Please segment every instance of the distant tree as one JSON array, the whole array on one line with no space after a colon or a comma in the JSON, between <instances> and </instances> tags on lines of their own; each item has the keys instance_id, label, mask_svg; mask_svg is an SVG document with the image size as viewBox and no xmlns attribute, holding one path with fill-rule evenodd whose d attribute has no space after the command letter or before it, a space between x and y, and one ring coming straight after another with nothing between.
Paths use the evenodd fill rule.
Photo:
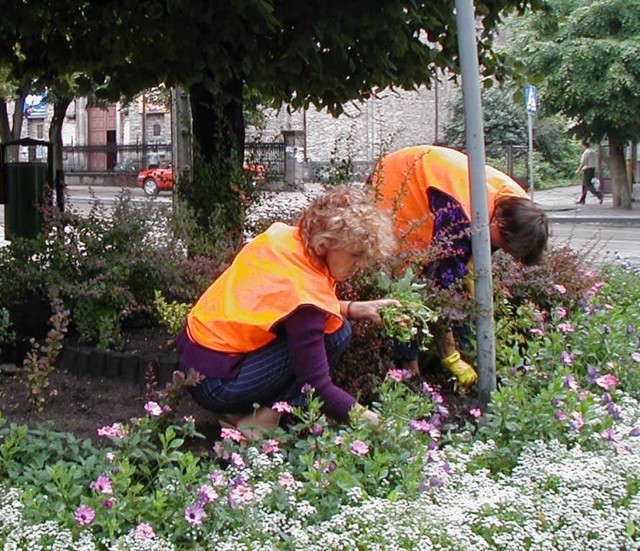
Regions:
<instances>
[{"instance_id":1,"label":"distant tree","mask_svg":"<svg viewBox=\"0 0 640 551\"><path fill-rule=\"evenodd\" d=\"M539 84L540 96L550 111L564 114L574 123L571 129L576 136L597 143L608 138L614 208L632 208L631 195L626 176L624 150L628 141L638 141L640 137L640 45L640 2L624 0L549 0L550 11L526 16L513 22L510 32L513 42L512 54L518 57L530 74L542 79Z\"/></svg>"}]
</instances>

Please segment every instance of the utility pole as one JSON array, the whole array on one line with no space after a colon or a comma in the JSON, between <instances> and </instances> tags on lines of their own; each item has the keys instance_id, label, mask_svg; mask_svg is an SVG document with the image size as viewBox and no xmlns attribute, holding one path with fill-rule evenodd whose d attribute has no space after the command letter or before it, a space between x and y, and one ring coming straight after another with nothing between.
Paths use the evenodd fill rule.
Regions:
<instances>
[{"instance_id":1,"label":"utility pole","mask_svg":"<svg viewBox=\"0 0 640 551\"><path fill-rule=\"evenodd\" d=\"M456 14L464 103L466 145L469 158L469 166L472 218L471 222L473 259L475 283L475 297L478 314L476 323L478 356L477 360L478 378L477 387L481 403L486 407L496 387L495 345L490 238L486 181L486 159L484 147L484 138L479 69L473 0L455 0Z\"/></svg>"}]
</instances>

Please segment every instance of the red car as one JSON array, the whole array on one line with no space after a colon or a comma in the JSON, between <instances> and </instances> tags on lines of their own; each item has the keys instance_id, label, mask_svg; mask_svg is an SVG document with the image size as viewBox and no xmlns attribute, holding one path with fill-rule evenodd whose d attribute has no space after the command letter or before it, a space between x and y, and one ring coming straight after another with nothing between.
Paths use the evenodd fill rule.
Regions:
<instances>
[{"instance_id":1,"label":"red car","mask_svg":"<svg viewBox=\"0 0 640 551\"><path fill-rule=\"evenodd\" d=\"M160 167L146 169L139 172L137 176L137 185L142 188L145 194L150 197L155 197L161 190L172 190L174 185L172 166L162 168ZM257 184L264 182L266 174L266 169L263 165L245 164L243 166L244 170L252 173L253 182Z\"/></svg>"}]
</instances>

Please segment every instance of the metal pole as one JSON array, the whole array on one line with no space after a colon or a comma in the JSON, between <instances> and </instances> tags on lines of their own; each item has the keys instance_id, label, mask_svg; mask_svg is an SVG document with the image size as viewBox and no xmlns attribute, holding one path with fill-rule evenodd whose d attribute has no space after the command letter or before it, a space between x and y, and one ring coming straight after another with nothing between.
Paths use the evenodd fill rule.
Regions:
<instances>
[{"instance_id":1,"label":"metal pole","mask_svg":"<svg viewBox=\"0 0 640 551\"><path fill-rule=\"evenodd\" d=\"M491 259L491 251L486 181L486 164L480 86L480 80L473 0L455 0L464 103L466 144L469 158L469 165L472 217L472 246L475 281L475 296L478 312L476 325L478 358L477 367L479 376L477 385L480 402L486 406L496 386L495 351Z\"/></svg>"},{"instance_id":2,"label":"metal pole","mask_svg":"<svg viewBox=\"0 0 640 551\"><path fill-rule=\"evenodd\" d=\"M529 156L528 154L529 174L529 180L530 198L533 202L534 196L534 183L533 160L533 131L532 118L531 114L527 114L528 126Z\"/></svg>"}]
</instances>

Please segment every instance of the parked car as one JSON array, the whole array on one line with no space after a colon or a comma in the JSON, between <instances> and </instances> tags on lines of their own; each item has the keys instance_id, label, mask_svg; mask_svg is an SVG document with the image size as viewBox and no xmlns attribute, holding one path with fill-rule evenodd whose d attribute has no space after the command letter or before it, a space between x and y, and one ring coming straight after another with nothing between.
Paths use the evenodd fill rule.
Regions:
<instances>
[{"instance_id":1,"label":"parked car","mask_svg":"<svg viewBox=\"0 0 640 551\"><path fill-rule=\"evenodd\" d=\"M155 197L160 191L167 190L172 190L174 185L172 166L164 167L150 168L140 171L137 176L137 185L142 188L145 194L150 197ZM266 175L266 169L263 165L257 164L249 164L245 163L243 166L244 170L251 173L253 182L257 184L264 182Z\"/></svg>"}]
</instances>

